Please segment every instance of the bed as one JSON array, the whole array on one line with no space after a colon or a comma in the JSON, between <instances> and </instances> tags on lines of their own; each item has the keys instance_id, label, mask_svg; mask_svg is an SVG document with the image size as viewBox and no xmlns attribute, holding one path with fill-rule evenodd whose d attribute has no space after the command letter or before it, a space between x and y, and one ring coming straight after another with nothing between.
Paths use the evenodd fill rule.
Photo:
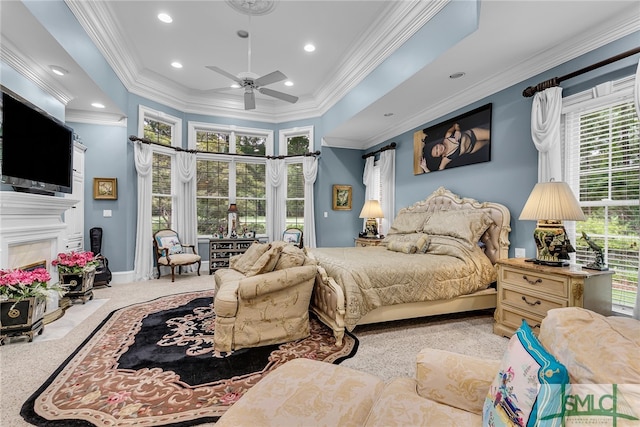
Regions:
<instances>
[{"instance_id":1,"label":"bed","mask_svg":"<svg viewBox=\"0 0 640 427\"><path fill-rule=\"evenodd\" d=\"M483 202L460 197L441 186L427 198L400 210L381 246L329 248L305 248L308 256L316 260L319 272L316 279L310 309L319 319L333 330L337 344L341 345L345 330L351 331L358 325L450 313L496 308L496 298L497 260L508 257L510 224L510 214L507 208L499 203Z\"/></svg>"}]
</instances>

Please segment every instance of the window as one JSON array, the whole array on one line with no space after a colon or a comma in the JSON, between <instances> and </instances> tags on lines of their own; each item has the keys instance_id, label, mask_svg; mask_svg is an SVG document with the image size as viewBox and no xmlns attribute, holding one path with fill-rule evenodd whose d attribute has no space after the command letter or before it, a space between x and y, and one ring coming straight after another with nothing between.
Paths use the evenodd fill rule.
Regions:
<instances>
[{"instance_id":1,"label":"window","mask_svg":"<svg viewBox=\"0 0 640 427\"><path fill-rule=\"evenodd\" d=\"M280 132L280 153L289 156L295 156L286 159L287 172L286 181L286 196L285 200L286 212L285 228L293 228L304 229L304 194L303 155L313 151L313 127L298 128L285 130Z\"/></svg>"},{"instance_id":2,"label":"window","mask_svg":"<svg viewBox=\"0 0 640 427\"><path fill-rule=\"evenodd\" d=\"M239 213L236 232L241 235L245 231L254 231L258 235L266 235L266 155L271 155L273 151L272 132L267 130L220 126L204 123L189 122L189 147L206 152L197 154L197 198L198 236L210 236L217 233L229 234L227 211L231 202L236 203Z\"/></svg>"},{"instance_id":3,"label":"window","mask_svg":"<svg viewBox=\"0 0 640 427\"><path fill-rule=\"evenodd\" d=\"M175 228L173 222L173 215L175 202L173 173L175 152L171 147L180 146L181 124L179 119L157 111L140 106L139 115L142 119L139 125L139 133L145 138L158 144L166 146L166 148L155 144L151 146L153 151L152 166L152 214L151 223L153 232L166 228Z\"/></svg>"},{"instance_id":4,"label":"window","mask_svg":"<svg viewBox=\"0 0 640 427\"><path fill-rule=\"evenodd\" d=\"M640 231L640 126L627 79L599 87L599 89L613 88L605 95L597 97L590 92L572 96L563 101L563 122L565 130L566 179L575 191L588 221L576 222L576 260L583 265L592 262L594 255L582 237L583 232L602 248L606 264L616 272L613 278L612 299L615 311L630 312L635 305L638 282ZM592 93L602 93L601 89Z\"/></svg>"}]
</instances>

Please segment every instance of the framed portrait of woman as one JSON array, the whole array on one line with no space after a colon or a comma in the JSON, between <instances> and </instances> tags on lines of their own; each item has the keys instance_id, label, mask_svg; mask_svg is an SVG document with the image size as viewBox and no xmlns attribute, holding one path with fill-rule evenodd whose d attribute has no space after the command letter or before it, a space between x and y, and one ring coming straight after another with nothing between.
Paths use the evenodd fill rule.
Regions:
<instances>
[{"instance_id":1,"label":"framed portrait of woman","mask_svg":"<svg viewBox=\"0 0 640 427\"><path fill-rule=\"evenodd\" d=\"M333 185L333 210L352 210L352 187L348 185Z\"/></svg>"},{"instance_id":2,"label":"framed portrait of woman","mask_svg":"<svg viewBox=\"0 0 640 427\"><path fill-rule=\"evenodd\" d=\"M443 170L461 166L490 161L491 157L491 126L492 104L488 104L441 123L418 131L414 133L414 175Z\"/></svg>"}]
</instances>

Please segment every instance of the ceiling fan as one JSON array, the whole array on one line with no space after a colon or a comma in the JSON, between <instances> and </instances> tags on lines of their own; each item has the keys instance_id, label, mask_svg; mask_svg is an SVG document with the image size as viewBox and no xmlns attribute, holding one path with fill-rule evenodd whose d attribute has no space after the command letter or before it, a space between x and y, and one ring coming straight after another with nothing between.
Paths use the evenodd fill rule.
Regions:
<instances>
[{"instance_id":1,"label":"ceiling fan","mask_svg":"<svg viewBox=\"0 0 640 427\"><path fill-rule=\"evenodd\" d=\"M291 103L297 103L298 97L268 88L262 87L287 79L286 75L279 71L275 71L260 77L250 71L251 67L251 43L250 32L243 31L239 31L238 35L243 38L248 38L248 71L240 74L236 76L216 66L207 66L205 67L224 76L234 81L239 87L244 89L244 109L249 111L256 108L254 89L262 94L276 98Z\"/></svg>"}]
</instances>

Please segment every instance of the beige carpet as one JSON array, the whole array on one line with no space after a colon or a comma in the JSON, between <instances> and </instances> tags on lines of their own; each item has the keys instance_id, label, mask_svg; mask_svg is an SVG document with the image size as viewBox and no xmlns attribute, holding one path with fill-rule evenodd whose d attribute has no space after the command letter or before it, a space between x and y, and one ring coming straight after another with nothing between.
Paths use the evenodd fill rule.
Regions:
<instances>
[{"instance_id":1,"label":"beige carpet","mask_svg":"<svg viewBox=\"0 0 640 427\"><path fill-rule=\"evenodd\" d=\"M205 273L201 276L189 275L178 276L175 283L171 283L170 278L126 284L119 284L94 290L94 299L107 300L96 308L94 312L60 339L46 339L48 334L58 334L56 322L45 326L42 339L29 343L24 340L13 340L0 347L0 425L8 427L29 426L18 414L24 402L87 337L111 311L138 302L147 301L167 294L212 289L212 277ZM507 340L491 333L492 316L488 313L479 315L477 313L471 316L440 316L436 318L395 322L387 324L358 327L354 332L361 342L356 356L341 364L347 366L376 374L385 379L397 376L414 376L415 352L424 347L434 347L491 358L499 358L506 347ZM68 308L69 316L76 309L81 310L79 305Z\"/></svg>"}]
</instances>

